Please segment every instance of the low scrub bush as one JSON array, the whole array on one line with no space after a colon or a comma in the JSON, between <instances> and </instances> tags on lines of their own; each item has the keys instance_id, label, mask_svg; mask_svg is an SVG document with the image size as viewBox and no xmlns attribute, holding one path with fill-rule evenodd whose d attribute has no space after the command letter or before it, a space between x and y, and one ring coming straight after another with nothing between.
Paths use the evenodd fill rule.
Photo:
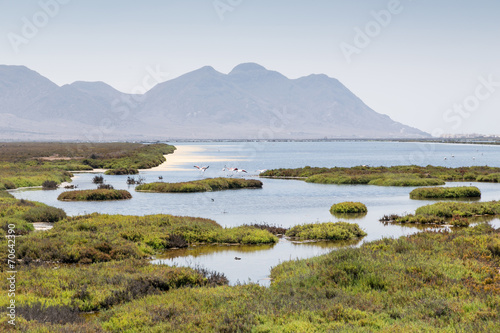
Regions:
<instances>
[{"instance_id":1,"label":"low scrub bush","mask_svg":"<svg viewBox=\"0 0 500 333\"><path fill-rule=\"evenodd\" d=\"M270 225L266 223L263 223L259 224L253 224L248 226L268 231L272 234L275 235L284 235L288 229L283 227L274 225Z\"/></svg>"},{"instance_id":2,"label":"low scrub bush","mask_svg":"<svg viewBox=\"0 0 500 333\"><path fill-rule=\"evenodd\" d=\"M118 200L122 200L131 199L132 195L128 191L124 190L104 189L99 189L95 190L83 190L63 192L58 196L58 200L65 201L95 201Z\"/></svg>"},{"instance_id":3,"label":"low scrub bush","mask_svg":"<svg viewBox=\"0 0 500 333\"><path fill-rule=\"evenodd\" d=\"M42 182L42 188L45 190L53 190L58 188L58 186L57 182L49 180Z\"/></svg>"},{"instance_id":4,"label":"low scrub bush","mask_svg":"<svg viewBox=\"0 0 500 333\"><path fill-rule=\"evenodd\" d=\"M367 213L367 207L363 203L357 202L341 202L343 203L338 203L333 205L330 209L331 214L337 213L342 214L354 214Z\"/></svg>"},{"instance_id":5,"label":"low scrub bush","mask_svg":"<svg viewBox=\"0 0 500 333\"><path fill-rule=\"evenodd\" d=\"M15 235L18 236L29 234L30 232L34 231L34 228L32 224L27 222L27 221L19 218L13 217L5 217L0 220L0 237L2 237L7 234L9 229L9 225L14 225L13 231L14 230L15 231Z\"/></svg>"},{"instance_id":6,"label":"low scrub bush","mask_svg":"<svg viewBox=\"0 0 500 333\"><path fill-rule=\"evenodd\" d=\"M491 215L500 215L500 202L496 201L492 201L490 202L474 202L470 203L456 202L441 202L421 207L416 210L416 214L427 215L431 215L440 217L451 218L455 216L467 217Z\"/></svg>"},{"instance_id":7,"label":"low scrub bush","mask_svg":"<svg viewBox=\"0 0 500 333\"><path fill-rule=\"evenodd\" d=\"M211 178L202 180L177 183L169 183L159 182L140 185L136 187L136 191L154 192L163 193L182 193L201 192L250 188L248 189L262 188L262 182L258 180L254 180L226 178Z\"/></svg>"},{"instance_id":8,"label":"low scrub bush","mask_svg":"<svg viewBox=\"0 0 500 333\"><path fill-rule=\"evenodd\" d=\"M410 199L444 199L467 198L481 198L481 191L476 187L432 187L430 188L418 188L414 190L410 193Z\"/></svg>"},{"instance_id":9,"label":"low scrub bush","mask_svg":"<svg viewBox=\"0 0 500 333\"><path fill-rule=\"evenodd\" d=\"M71 313L77 314L82 312L99 311L148 295L158 294L175 289L185 287L219 286L228 284L227 278L222 274L204 269L177 267L172 267L165 265L154 265L145 260L125 260L89 265L61 265L33 263L29 265L19 265L17 275L22 284L18 284L17 288L18 296L16 304L23 308L23 317L28 320L38 320L40 314L44 314L50 317L46 310L53 309L55 314L63 315L66 310L69 318L74 318ZM8 303L8 298L0 300L2 308L6 307ZM7 278L8 273L0 272L0 278ZM57 323L57 321L50 320L45 322Z\"/></svg>"},{"instance_id":10,"label":"low scrub bush","mask_svg":"<svg viewBox=\"0 0 500 333\"><path fill-rule=\"evenodd\" d=\"M100 175L98 175L93 177L92 182L95 184L103 184L104 182L104 177Z\"/></svg>"},{"instance_id":11,"label":"low scrub bush","mask_svg":"<svg viewBox=\"0 0 500 333\"><path fill-rule=\"evenodd\" d=\"M70 323L83 323L84 320L78 309L72 306L64 305L48 305L39 301L29 304L21 305L16 308L16 314L28 321L36 321L41 324L47 323L64 325Z\"/></svg>"},{"instance_id":12,"label":"low scrub bush","mask_svg":"<svg viewBox=\"0 0 500 333\"><path fill-rule=\"evenodd\" d=\"M118 169L114 169L108 170L105 172L105 175L132 175L139 174L139 170L138 169L130 168L122 168Z\"/></svg>"},{"instance_id":13,"label":"low scrub bush","mask_svg":"<svg viewBox=\"0 0 500 333\"><path fill-rule=\"evenodd\" d=\"M495 173L487 175L482 175L477 177L476 181L481 182L490 182L499 183L500 181L500 173Z\"/></svg>"},{"instance_id":14,"label":"low scrub bush","mask_svg":"<svg viewBox=\"0 0 500 333\"><path fill-rule=\"evenodd\" d=\"M29 222L57 222L67 217L65 212L61 209L53 207L47 206L40 207L34 207L28 210L23 216L24 219Z\"/></svg>"},{"instance_id":15,"label":"low scrub bush","mask_svg":"<svg viewBox=\"0 0 500 333\"><path fill-rule=\"evenodd\" d=\"M293 227L286 232L286 237L291 237L298 238L302 240L349 240L366 236L366 234L358 225L344 222L339 222L335 223L330 222L326 223L320 223L300 225Z\"/></svg>"},{"instance_id":16,"label":"low scrub bush","mask_svg":"<svg viewBox=\"0 0 500 333\"><path fill-rule=\"evenodd\" d=\"M438 217L433 215L423 215L419 214L415 215L411 214L401 216L393 214L388 216L387 215L380 219L380 221L385 223L408 224L430 224L441 225L446 224L446 220L442 217Z\"/></svg>"},{"instance_id":17,"label":"low scrub bush","mask_svg":"<svg viewBox=\"0 0 500 333\"><path fill-rule=\"evenodd\" d=\"M101 189L106 189L111 190L115 188L112 185L108 184L101 184L96 188Z\"/></svg>"}]
</instances>

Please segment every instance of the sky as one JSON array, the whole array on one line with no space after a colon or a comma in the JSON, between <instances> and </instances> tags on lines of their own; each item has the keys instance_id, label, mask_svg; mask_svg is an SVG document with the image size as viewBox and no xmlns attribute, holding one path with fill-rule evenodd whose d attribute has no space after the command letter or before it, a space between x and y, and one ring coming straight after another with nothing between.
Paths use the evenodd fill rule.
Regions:
<instances>
[{"instance_id":1,"label":"sky","mask_svg":"<svg viewBox=\"0 0 500 333\"><path fill-rule=\"evenodd\" d=\"M500 6L500 1L494 0L259 0L147 0L139 1L117 0L0 0L0 64L26 66L60 85L81 81L103 81L123 92L141 93L159 83L208 65L225 74L240 63L254 62L292 78L322 73L339 80L375 111L389 115L392 119L439 136L444 133L459 134L475 133L500 135Z\"/></svg>"}]
</instances>

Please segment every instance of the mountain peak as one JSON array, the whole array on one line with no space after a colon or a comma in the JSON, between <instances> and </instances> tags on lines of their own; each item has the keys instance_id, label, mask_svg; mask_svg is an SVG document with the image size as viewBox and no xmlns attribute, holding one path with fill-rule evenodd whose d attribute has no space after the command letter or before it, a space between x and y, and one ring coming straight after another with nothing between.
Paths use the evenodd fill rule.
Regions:
<instances>
[{"instance_id":1,"label":"mountain peak","mask_svg":"<svg viewBox=\"0 0 500 333\"><path fill-rule=\"evenodd\" d=\"M238 65L228 74L231 75L243 73L256 72L258 72L267 71L268 70L264 67L258 64L254 63L245 63Z\"/></svg>"}]
</instances>

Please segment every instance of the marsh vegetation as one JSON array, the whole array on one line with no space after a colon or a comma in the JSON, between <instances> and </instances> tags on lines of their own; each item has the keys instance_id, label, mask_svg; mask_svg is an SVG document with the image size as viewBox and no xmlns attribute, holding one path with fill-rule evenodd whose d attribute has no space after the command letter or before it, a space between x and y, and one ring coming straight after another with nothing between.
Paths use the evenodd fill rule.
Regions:
<instances>
[{"instance_id":1,"label":"marsh vegetation","mask_svg":"<svg viewBox=\"0 0 500 333\"><path fill-rule=\"evenodd\" d=\"M434 186L443 185L448 181L459 181L498 182L500 172L500 168L488 167L471 167L451 168L431 166L424 167L412 165L411 166L376 167L360 166L349 168L342 168L338 167L332 168L307 167L294 169L281 169L267 170L260 175L261 177L282 178L292 178L301 179L307 182L314 183L343 185L350 184L354 185L356 184L386 186Z\"/></svg>"},{"instance_id":2,"label":"marsh vegetation","mask_svg":"<svg viewBox=\"0 0 500 333\"><path fill-rule=\"evenodd\" d=\"M112 189L112 186L108 185L101 184L98 189L92 190L80 190L70 191L64 192L59 195L57 199L63 201L99 201L120 200L124 200L131 199L132 195L128 191L124 190L118 190Z\"/></svg>"},{"instance_id":3,"label":"marsh vegetation","mask_svg":"<svg viewBox=\"0 0 500 333\"><path fill-rule=\"evenodd\" d=\"M204 277L196 271L182 268L153 267L141 261L123 261L56 269L32 265L19 270L24 280L21 305L37 308L37 302L46 301L48 306L57 306L84 311L91 309L102 309L100 315L81 322L38 321L20 317L18 323L21 329L32 332L47 331L55 332L62 331L116 332L131 331L192 332L220 331L231 332L423 332L494 332L500 330L500 280L498 269L500 262L500 233L486 223L476 227L452 232L425 232L398 239L384 239L363 244L360 248L345 248L311 259L287 261L273 268L271 275L273 282L269 288L253 284L207 287ZM4 320L0 325L8 329Z\"/></svg>"},{"instance_id":4,"label":"marsh vegetation","mask_svg":"<svg viewBox=\"0 0 500 333\"><path fill-rule=\"evenodd\" d=\"M343 202L335 204L330 208L330 212L333 214L364 214L368 212L367 207L363 203L357 202Z\"/></svg>"},{"instance_id":5,"label":"marsh vegetation","mask_svg":"<svg viewBox=\"0 0 500 333\"><path fill-rule=\"evenodd\" d=\"M345 246L356 244L366 233L356 224L343 222L315 223L286 228L265 223L226 228L209 219L167 215L131 216L96 214L68 217L63 210L32 201L16 199L6 191L0 191L0 256L6 258L8 224L15 224L17 269L17 329L28 332L331 332L494 332L500 330L500 230L484 223L468 228L424 232L397 239L387 238L337 250L314 258L282 262L272 268L270 288L251 283L229 286L225 275L199 268L184 268L150 264L150 259L159 254L192 249L194 245L212 245L218 248L230 248L229 244L242 244L272 246L281 234L301 240L347 239ZM0 188L14 188L22 185L39 186L45 181L53 181L57 184L69 179L71 170L99 167L118 169L140 167L134 160L140 154L133 144L112 144L68 152L63 144L10 145L11 155L0 153ZM357 167L340 170L304 168L290 177L320 177L345 177L342 182L382 184L408 184L421 180L433 182L487 179L493 183L497 169L484 167L452 169L429 167L395 167L392 174L384 174L384 168ZM391 216L392 220L401 218L400 223L421 223L467 225L477 216L497 216L500 212L500 204L496 201L484 202L442 202L419 208L413 216ZM0 332L12 330L5 315L8 298L0 298ZM214 190L225 189L224 180L208 180L203 185L186 185ZM53 222L52 230L35 233L32 222ZM4 282L9 274L4 264L0 269L0 277ZM99 311L99 315L88 315L88 311ZM160 157L154 149L147 154Z\"/></svg>"},{"instance_id":6,"label":"marsh vegetation","mask_svg":"<svg viewBox=\"0 0 500 333\"><path fill-rule=\"evenodd\" d=\"M440 187L422 188L418 188L410 192L410 199L446 199L469 198L481 198L481 192L478 188L473 186L467 187Z\"/></svg>"},{"instance_id":7,"label":"marsh vegetation","mask_svg":"<svg viewBox=\"0 0 500 333\"><path fill-rule=\"evenodd\" d=\"M357 224L342 222L328 222L326 223L322 223L306 224L293 227L286 231L286 236L303 240L330 240L341 241L358 239L367 235Z\"/></svg>"},{"instance_id":8,"label":"marsh vegetation","mask_svg":"<svg viewBox=\"0 0 500 333\"><path fill-rule=\"evenodd\" d=\"M258 180L233 178L210 178L206 179L186 182L174 183L159 182L140 185L136 187L136 191L164 193L179 193L202 192L241 189L255 189L262 188L262 182Z\"/></svg>"},{"instance_id":9,"label":"marsh vegetation","mask_svg":"<svg viewBox=\"0 0 500 333\"><path fill-rule=\"evenodd\" d=\"M1 143L0 148L0 190L13 189L23 187L41 186L45 182L50 181L56 184L71 180L72 175L71 171L91 170L95 168L132 170L133 169L144 169L157 166L165 161L164 155L175 152L175 147L165 144L153 144L147 145L136 143Z\"/></svg>"}]
</instances>

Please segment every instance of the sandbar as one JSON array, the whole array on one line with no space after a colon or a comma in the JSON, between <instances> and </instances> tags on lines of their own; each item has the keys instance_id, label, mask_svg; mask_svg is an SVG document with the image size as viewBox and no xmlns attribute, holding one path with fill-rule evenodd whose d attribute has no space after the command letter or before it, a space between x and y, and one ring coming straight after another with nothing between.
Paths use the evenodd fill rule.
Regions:
<instances>
[{"instance_id":1,"label":"sandbar","mask_svg":"<svg viewBox=\"0 0 500 333\"><path fill-rule=\"evenodd\" d=\"M179 145L173 154L164 155L167 161L158 166L150 169L140 170L143 171L184 171L193 169L193 165L198 164L206 165L207 163L214 162L246 161L248 159L245 159L240 156L229 156L211 155L204 146L192 145Z\"/></svg>"}]
</instances>

